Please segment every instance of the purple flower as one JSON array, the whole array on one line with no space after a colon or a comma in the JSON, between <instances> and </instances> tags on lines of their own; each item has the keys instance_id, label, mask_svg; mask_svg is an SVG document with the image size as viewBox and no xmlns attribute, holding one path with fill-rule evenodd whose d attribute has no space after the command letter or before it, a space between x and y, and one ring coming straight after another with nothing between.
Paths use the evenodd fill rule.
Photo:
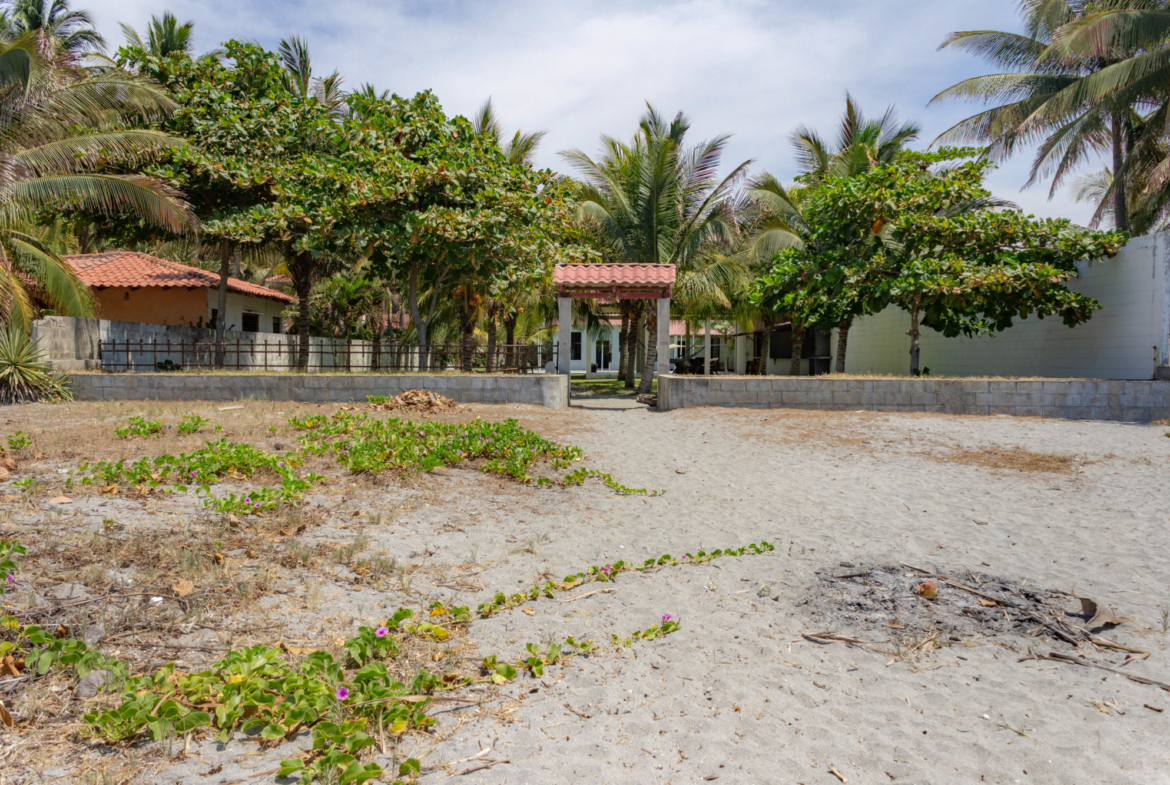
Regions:
<instances>
[{"instance_id":1,"label":"purple flower","mask_svg":"<svg viewBox=\"0 0 1170 785\"><path fill-rule=\"evenodd\" d=\"M336 699L344 701L350 697L350 691L346 686L341 686L337 688L335 693Z\"/></svg>"},{"instance_id":2,"label":"purple flower","mask_svg":"<svg viewBox=\"0 0 1170 785\"><path fill-rule=\"evenodd\" d=\"M14 583L17 581L16 580L13 574L9 573L6 576L6 582L10 583Z\"/></svg>"},{"instance_id":3,"label":"purple flower","mask_svg":"<svg viewBox=\"0 0 1170 785\"><path fill-rule=\"evenodd\" d=\"M666 613L661 616L663 623L664 623L668 622L672 620L672 615L668 613Z\"/></svg>"},{"instance_id":4,"label":"purple flower","mask_svg":"<svg viewBox=\"0 0 1170 785\"><path fill-rule=\"evenodd\" d=\"M278 465L280 467L284 467L285 465L285 463L283 462L279 462Z\"/></svg>"},{"instance_id":5,"label":"purple flower","mask_svg":"<svg viewBox=\"0 0 1170 785\"><path fill-rule=\"evenodd\" d=\"M197 475L197 471L196 470L192 470L191 472L191 476L194 477Z\"/></svg>"},{"instance_id":6,"label":"purple flower","mask_svg":"<svg viewBox=\"0 0 1170 785\"><path fill-rule=\"evenodd\" d=\"M379 626L375 631L375 635L380 638L385 636L389 633L389 629L384 626Z\"/></svg>"}]
</instances>

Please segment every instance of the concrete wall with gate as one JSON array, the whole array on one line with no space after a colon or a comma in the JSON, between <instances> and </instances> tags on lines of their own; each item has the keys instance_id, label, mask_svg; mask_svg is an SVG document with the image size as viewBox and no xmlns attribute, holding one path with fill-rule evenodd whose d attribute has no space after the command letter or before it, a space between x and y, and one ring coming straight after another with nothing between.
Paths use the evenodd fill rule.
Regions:
<instances>
[{"instance_id":1,"label":"concrete wall with gate","mask_svg":"<svg viewBox=\"0 0 1170 785\"><path fill-rule=\"evenodd\" d=\"M1022 319L998 335L973 338L947 338L934 330L922 329L920 364L936 376L1005 376L1142 380L1164 377L1170 339L1170 232L1132 239L1114 258L1087 262L1077 265L1081 276L1069 282L1069 288L1098 300L1102 306L1088 322L1070 329L1057 317ZM909 374L909 313L893 306L876 315L856 320L849 334L845 369L848 374ZM837 342L835 331L831 344L835 362Z\"/></svg>"}]
</instances>

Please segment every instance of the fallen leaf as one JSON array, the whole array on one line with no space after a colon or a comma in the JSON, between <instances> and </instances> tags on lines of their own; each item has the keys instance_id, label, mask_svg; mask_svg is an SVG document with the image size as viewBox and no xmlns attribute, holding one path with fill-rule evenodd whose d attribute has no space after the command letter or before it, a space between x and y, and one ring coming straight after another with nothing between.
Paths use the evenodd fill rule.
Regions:
<instances>
[{"instance_id":1,"label":"fallen leaf","mask_svg":"<svg viewBox=\"0 0 1170 785\"><path fill-rule=\"evenodd\" d=\"M998 606L998 603L994 601L982 598L978 598L979 604L984 607L994 607Z\"/></svg>"},{"instance_id":2,"label":"fallen leaf","mask_svg":"<svg viewBox=\"0 0 1170 785\"><path fill-rule=\"evenodd\" d=\"M62 639L69 636L69 628L64 624L59 624L57 628L55 637L58 639Z\"/></svg>"},{"instance_id":3,"label":"fallen leaf","mask_svg":"<svg viewBox=\"0 0 1170 785\"><path fill-rule=\"evenodd\" d=\"M110 485L103 488L101 492L105 494L118 494L118 487L115 485Z\"/></svg>"},{"instance_id":4,"label":"fallen leaf","mask_svg":"<svg viewBox=\"0 0 1170 785\"><path fill-rule=\"evenodd\" d=\"M5 458L0 461L0 466L2 466L10 471L15 471L17 467L16 463L13 459L9 458Z\"/></svg>"},{"instance_id":5,"label":"fallen leaf","mask_svg":"<svg viewBox=\"0 0 1170 785\"><path fill-rule=\"evenodd\" d=\"M16 660L10 655L6 655L0 662L0 675L4 675L19 676L22 668L18 664Z\"/></svg>"},{"instance_id":6,"label":"fallen leaf","mask_svg":"<svg viewBox=\"0 0 1170 785\"><path fill-rule=\"evenodd\" d=\"M442 651L438 651L433 653L431 658L433 662L438 662L442 660L446 655L446 653Z\"/></svg>"},{"instance_id":7,"label":"fallen leaf","mask_svg":"<svg viewBox=\"0 0 1170 785\"><path fill-rule=\"evenodd\" d=\"M190 580L184 579L179 579L173 584L172 589L177 596L182 597L188 596L194 592L194 584Z\"/></svg>"},{"instance_id":8,"label":"fallen leaf","mask_svg":"<svg viewBox=\"0 0 1170 785\"><path fill-rule=\"evenodd\" d=\"M219 552L213 553L213 558L217 565L221 565L224 563L225 559L224 555Z\"/></svg>"},{"instance_id":9,"label":"fallen leaf","mask_svg":"<svg viewBox=\"0 0 1170 785\"><path fill-rule=\"evenodd\" d=\"M1087 629L1092 630L1120 625L1127 620L1117 616L1106 606L1086 597L1072 595L1081 602L1081 615L1089 619L1086 625Z\"/></svg>"},{"instance_id":10,"label":"fallen leaf","mask_svg":"<svg viewBox=\"0 0 1170 785\"><path fill-rule=\"evenodd\" d=\"M679 474L686 474L686 470L682 469L676 469L676 473Z\"/></svg>"},{"instance_id":11,"label":"fallen leaf","mask_svg":"<svg viewBox=\"0 0 1170 785\"><path fill-rule=\"evenodd\" d=\"M64 496L58 496L50 499L48 503L59 505L72 503L73 500L71 498Z\"/></svg>"},{"instance_id":12,"label":"fallen leaf","mask_svg":"<svg viewBox=\"0 0 1170 785\"><path fill-rule=\"evenodd\" d=\"M287 537L294 535L294 530L291 528L280 528L280 534Z\"/></svg>"},{"instance_id":13,"label":"fallen leaf","mask_svg":"<svg viewBox=\"0 0 1170 785\"><path fill-rule=\"evenodd\" d=\"M0 720L7 728L14 728L15 723L13 718L2 702L0 702Z\"/></svg>"},{"instance_id":14,"label":"fallen leaf","mask_svg":"<svg viewBox=\"0 0 1170 785\"><path fill-rule=\"evenodd\" d=\"M287 653L299 655L300 654L307 654L313 652L314 649L307 647L301 647L291 646L283 642L278 642L277 647Z\"/></svg>"},{"instance_id":15,"label":"fallen leaf","mask_svg":"<svg viewBox=\"0 0 1170 785\"><path fill-rule=\"evenodd\" d=\"M530 608L523 608L522 611L526 614L531 616L535 616L536 614L535 610L534 610Z\"/></svg>"}]
</instances>

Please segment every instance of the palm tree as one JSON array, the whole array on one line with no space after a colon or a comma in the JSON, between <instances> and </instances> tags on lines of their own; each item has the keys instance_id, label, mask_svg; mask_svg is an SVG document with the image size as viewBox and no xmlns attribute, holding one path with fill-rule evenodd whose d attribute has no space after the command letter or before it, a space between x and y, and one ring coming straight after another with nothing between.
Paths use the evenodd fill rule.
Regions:
<instances>
[{"instance_id":1,"label":"palm tree","mask_svg":"<svg viewBox=\"0 0 1170 785\"><path fill-rule=\"evenodd\" d=\"M532 167L536 149L547 132L543 131L527 133L517 130L509 141L501 141L506 134L496 114L490 96L479 109L473 119L475 134L493 139L511 163Z\"/></svg>"},{"instance_id":2,"label":"palm tree","mask_svg":"<svg viewBox=\"0 0 1170 785\"><path fill-rule=\"evenodd\" d=\"M194 21L179 23L176 17L169 11L165 11L161 18L153 15L147 26L145 41L133 27L124 23L120 25L123 31L127 45L143 50L156 57L166 57L175 53L191 55L193 51L192 36Z\"/></svg>"},{"instance_id":3,"label":"palm tree","mask_svg":"<svg viewBox=\"0 0 1170 785\"><path fill-rule=\"evenodd\" d=\"M613 248L616 262L676 264L680 279L696 276L690 285L694 294L718 280L719 273L703 277L705 258L713 243L732 241L736 230L732 208L735 185L751 161L740 163L726 177L718 178L721 157L729 137L725 134L686 150L683 145L691 121L681 112L669 123L650 105L638 124L640 129L630 144L602 136L602 155L596 161L578 149L562 153L584 179L579 214L583 222L592 222L607 244ZM657 358L657 343L650 340L639 394L649 393ZM650 334L655 335L657 318L654 308L646 314Z\"/></svg>"},{"instance_id":4,"label":"palm tree","mask_svg":"<svg viewBox=\"0 0 1170 785\"><path fill-rule=\"evenodd\" d=\"M38 212L46 208L71 209L108 214L135 213L145 221L177 233L193 229L198 224L181 195L156 180L138 175L110 175L99 170L112 159L132 164L150 159L156 152L181 142L160 132L127 128L121 123L132 118L158 116L175 107L161 88L119 71L90 75L73 66L49 62L41 52L39 34L34 30L0 46L0 310L10 324L26 328L34 317L33 296L68 316L92 316L92 296L35 225Z\"/></svg>"},{"instance_id":5,"label":"palm tree","mask_svg":"<svg viewBox=\"0 0 1170 785\"><path fill-rule=\"evenodd\" d=\"M933 100L976 100L998 105L965 119L940 135L936 142L988 142L991 158L1002 161L1021 146L1039 142L1027 187L1044 177L1052 176L1051 197L1074 169L1094 154L1111 154L1113 179L1106 195L1114 201L1110 208L1117 229L1129 230L1126 153L1134 144L1133 127L1141 122L1140 111L1150 102L1151 75L1145 67L1168 54L1145 51L1161 42L1165 30L1152 39L1134 34L1151 15L1167 16L1162 0L1112 0L1108 5L1078 0L1022 0L1025 34L982 30L952 33L940 48L952 47L976 54L1005 70L999 73L965 80L939 93Z\"/></svg>"},{"instance_id":6,"label":"palm tree","mask_svg":"<svg viewBox=\"0 0 1170 785\"><path fill-rule=\"evenodd\" d=\"M63 50L73 56L100 51L104 48L104 40L94 27L92 19L86 10L70 10L68 0L8 0L2 10L4 26L13 37L35 31L58 43Z\"/></svg>"},{"instance_id":7,"label":"palm tree","mask_svg":"<svg viewBox=\"0 0 1170 785\"><path fill-rule=\"evenodd\" d=\"M809 182L815 183L827 177L852 177L867 171L873 165L891 162L908 143L918 138L921 129L914 123L899 123L892 105L878 120L867 119L861 109L847 92L846 104L837 138L833 149L828 145L820 134L806 126L799 127L790 137L796 152L798 167Z\"/></svg>"},{"instance_id":8,"label":"palm tree","mask_svg":"<svg viewBox=\"0 0 1170 785\"><path fill-rule=\"evenodd\" d=\"M327 105L335 113L343 113L346 109L342 89L343 79L335 69L328 77L313 77L310 54L306 39L296 36L281 41L277 49L285 69L284 77L286 89L293 95L302 99L316 98L322 103Z\"/></svg>"}]
</instances>

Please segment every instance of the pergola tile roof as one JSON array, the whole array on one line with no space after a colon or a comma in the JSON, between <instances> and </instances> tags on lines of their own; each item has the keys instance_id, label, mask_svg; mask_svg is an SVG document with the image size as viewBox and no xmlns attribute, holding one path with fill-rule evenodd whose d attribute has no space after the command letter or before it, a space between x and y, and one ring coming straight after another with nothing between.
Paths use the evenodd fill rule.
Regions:
<instances>
[{"instance_id":1,"label":"pergola tile roof","mask_svg":"<svg viewBox=\"0 0 1170 785\"><path fill-rule=\"evenodd\" d=\"M674 264L640 264L584 263L582 264L557 264L554 271L554 283L558 285L583 286L630 286L639 287L670 286L674 285L676 272Z\"/></svg>"},{"instance_id":2,"label":"pergola tile roof","mask_svg":"<svg viewBox=\"0 0 1170 785\"><path fill-rule=\"evenodd\" d=\"M218 288L219 276L215 273L162 259L144 253L127 251L117 251L108 253L62 256L86 285L95 288L115 287L136 288ZM236 293L292 303L296 298L283 292L234 278L228 278L228 290Z\"/></svg>"}]
</instances>

